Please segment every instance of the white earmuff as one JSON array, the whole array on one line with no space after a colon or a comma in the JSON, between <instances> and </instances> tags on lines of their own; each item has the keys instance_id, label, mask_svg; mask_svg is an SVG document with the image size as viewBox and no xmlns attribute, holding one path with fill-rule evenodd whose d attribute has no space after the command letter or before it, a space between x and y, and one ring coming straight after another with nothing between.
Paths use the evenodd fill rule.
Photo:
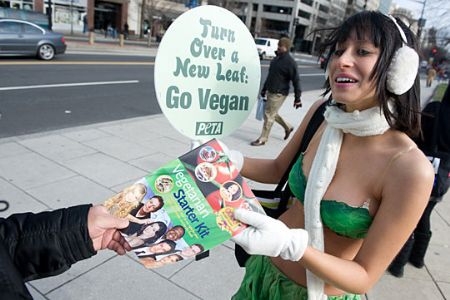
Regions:
<instances>
[{"instance_id":1,"label":"white earmuff","mask_svg":"<svg viewBox=\"0 0 450 300\"><path fill-rule=\"evenodd\" d=\"M407 40L403 30L398 24L394 17L387 15L395 24L399 31L403 41L403 45L395 53L387 71L387 89L394 94L401 95L408 91L413 85L418 72L419 64L419 56L415 50L407 45Z\"/></svg>"}]
</instances>

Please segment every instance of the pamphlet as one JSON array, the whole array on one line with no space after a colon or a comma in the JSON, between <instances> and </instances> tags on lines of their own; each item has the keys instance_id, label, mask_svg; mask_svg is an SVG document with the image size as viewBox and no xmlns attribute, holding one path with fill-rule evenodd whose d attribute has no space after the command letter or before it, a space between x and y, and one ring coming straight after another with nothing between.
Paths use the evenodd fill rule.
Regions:
<instances>
[{"instance_id":1,"label":"pamphlet","mask_svg":"<svg viewBox=\"0 0 450 300\"><path fill-rule=\"evenodd\" d=\"M155 268L191 258L222 243L243 230L246 225L234 219L233 214L234 209L239 208L265 213L247 183L226 155L217 140L213 139L166 164L109 199L103 204L112 215L130 219L130 225L121 232L132 247L140 262L147 268Z\"/></svg>"}]
</instances>

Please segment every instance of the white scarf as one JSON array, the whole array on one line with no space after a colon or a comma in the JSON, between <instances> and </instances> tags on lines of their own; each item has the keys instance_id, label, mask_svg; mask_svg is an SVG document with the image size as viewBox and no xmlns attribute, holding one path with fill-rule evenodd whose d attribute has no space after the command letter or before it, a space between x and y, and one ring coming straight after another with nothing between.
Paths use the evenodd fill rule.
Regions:
<instances>
[{"instance_id":1,"label":"white scarf","mask_svg":"<svg viewBox=\"0 0 450 300\"><path fill-rule=\"evenodd\" d=\"M306 188L304 205L305 211L305 228L309 234L309 245L318 250L324 252L324 246L323 227L320 215L320 203L330 183L334 176L342 142L344 133L349 133L358 136L369 136L382 134L389 129L389 125L383 113L378 106L361 111L355 111L348 113L334 105L327 107L324 115L327 125L324 131L316 154L312 164ZM318 277L307 269L307 280L308 300L319 300L328 299L324 293L324 282Z\"/></svg>"}]
</instances>

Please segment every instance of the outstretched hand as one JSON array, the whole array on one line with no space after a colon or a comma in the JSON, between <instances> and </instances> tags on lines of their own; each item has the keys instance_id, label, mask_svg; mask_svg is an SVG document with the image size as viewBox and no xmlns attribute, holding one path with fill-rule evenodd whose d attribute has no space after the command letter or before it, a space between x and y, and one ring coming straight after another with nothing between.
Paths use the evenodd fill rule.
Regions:
<instances>
[{"instance_id":1,"label":"outstretched hand","mask_svg":"<svg viewBox=\"0 0 450 300\"><path fill-rule=\"evenodd\" d=\"M126 219L118 218L109 214L105 207L98 205L90 208L88 215L88 227L89 235L93 243L94 248L96 251L104 249L109 249L114 251L120 255L124 255L126 251L130 251L131 247L118 230L125 228L129 225L129 221Z\"/></svg>"},{"instance_id":2,"label":"outstretched hand","mask_svg":"<svg viewBox=\"0 0 450 300\"><path fill-rule=\"evenodd\" d=\"M302 229L289 229L283 222L255 212L241 209L235 210L235 218L251 226L241 233L231 238L231 240L240 245L248 254L263 255L275 257L279 256L286 260L299 261L303 255L307 247L308 241L308 233Z\"/></svg>"}]
</instances>

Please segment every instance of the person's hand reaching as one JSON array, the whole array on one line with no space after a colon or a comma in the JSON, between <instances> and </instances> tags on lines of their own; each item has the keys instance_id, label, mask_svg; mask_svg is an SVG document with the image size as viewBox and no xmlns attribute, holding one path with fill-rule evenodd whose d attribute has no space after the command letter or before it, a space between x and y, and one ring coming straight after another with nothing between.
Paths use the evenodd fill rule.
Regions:
<instances>
[{"instance_id":1,"label":"person's hand reaching","mask_svg":"<svg viewBox=\"0 0 450 300\"><path fill-rule=\"evenodd\" d=\"M118 230L125 228L129 225L129 221L126 219L118 218L108 213L107 209L103 206L98 205L90 208L88 215L88 229L89 235L93 243L94 248L96 251L104 249L109 249L114 251L120 255L124 255L126 251L130 251L131 247Z\"/></svg>"},{"instance_id":2,"label":"person's hand reaching","mask_svg":"<svg viewBox=\"0 0 450 300\"><path fill-rule=\"evenodd\" d=\"M301 259L308 245L308 232L302 229L289 229L285 224L280 221L264 215L255 212L242 209L236 209L234 215L236 219L251 226L239 234L230 239L240 245L247 253L255 255L264 255L274 257L280 257L286 260L297 261Z\"/></svg>"}]
</instances>

